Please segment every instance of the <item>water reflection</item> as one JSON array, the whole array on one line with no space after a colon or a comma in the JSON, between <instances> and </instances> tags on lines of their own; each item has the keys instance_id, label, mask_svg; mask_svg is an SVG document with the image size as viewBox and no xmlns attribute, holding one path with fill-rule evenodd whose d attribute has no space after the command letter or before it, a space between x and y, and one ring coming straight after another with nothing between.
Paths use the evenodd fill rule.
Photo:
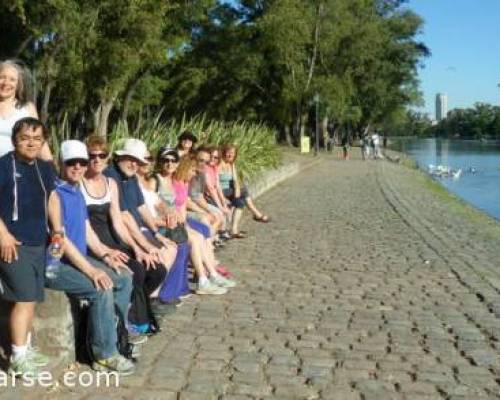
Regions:
<instances>
[{"instance_id":1,"label":"water reflection","mask_svg":"<svg viewBox=\"0 0 500 400\"><path fill-rule=\"evenodd\" d=\"M397 150L402 151L414 157L421 169L427 170L429 164L448 166L456 170L461 168L464 172L458 180L448 179L438 179L446 188L471 204L483 210L492 216L500 220L500 141L486 141L441 139L398 139L392 141L392 147Z\"/></svg>"}]
</instances>

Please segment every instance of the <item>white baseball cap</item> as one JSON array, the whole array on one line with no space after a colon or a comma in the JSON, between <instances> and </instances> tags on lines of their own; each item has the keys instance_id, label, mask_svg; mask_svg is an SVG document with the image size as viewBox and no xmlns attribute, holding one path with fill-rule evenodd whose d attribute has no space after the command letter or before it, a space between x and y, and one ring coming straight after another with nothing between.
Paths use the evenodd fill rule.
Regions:
<instances>
[{"instance_id":1,"label":"white baseball cap","mask_svg":"<svg viewBox=\"0 0 500 400\"><path fill-rule=\"evenodd\" d=\"M66 140L61 143L60 152L60 157L63 162L73 159L80 159L87 160L89 159L86 145L82 142L77 140Z\"/></svg>"},{"instance_id":2,"label":"white baseball cap","mask_svg":"<svg viewBox=\"0 0 500 400\"><path fill-rule=\"evenodd\" d=\"M135 158L139 161L144 164L150 164L146 159L148 152L146 144L142 140L133 138L129 138L124 141L123 148L120 150L116 150L115 154L119 156L129 156Z\"/></svg>"}]
</instances>

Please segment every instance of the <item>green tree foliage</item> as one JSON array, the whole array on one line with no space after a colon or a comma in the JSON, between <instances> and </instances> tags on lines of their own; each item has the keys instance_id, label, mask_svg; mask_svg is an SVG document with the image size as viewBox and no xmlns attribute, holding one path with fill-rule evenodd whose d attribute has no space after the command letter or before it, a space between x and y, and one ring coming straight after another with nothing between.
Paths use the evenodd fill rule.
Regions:
<instances>
[{"instance_id":1,"label":"green tree foliage","mask_svg":"<svg viewBox=\"0 0 500 400\"><path fill-rule=\"evenodd\" d=\"M468 138L484 138L491 137L500 138L500 107L482 103L476 103L473 108L461 109L455 109L449 112L447 118L443 120L438 124L432 128L431 133L436 136Z\"/></svg>"},{"instance_id":2,"label":"green tree foliage","mask_svg":"<svg viewBox=\"0 0 500 400\"><path fill-rule=\"evenodd\" d=\"M64 119L76 130L91 126L102 135L121 120L136 128L145 114L164 109L167 117L205 115L210 119L229 121L244 120L262 122L276 129L286 138L295 143L314 125L313 98L318 93L320 100L319 109L323 130L332 125L336 131L349 126L359 135L373 127L385 124L406 106L419 100L417 69L419 61L428 54L426 47L415 39L423 21L400 0L238 0L6 0L0 4L0 32L3 38L0 48L1 57L19 57L27 62L36 76L37 100L42 117L54 123Z\"/></svg>"},{"instance_id":3,"label":"green tree foliage","mask_svg":"<svg viewBox=\"0 0 500 400\"><path fill-rule=\"evenodd\" d=\"M429 136L432 132L432 122L427 114L406 109L402 107L395 110L386 118L382 128L383 132L389 136L415 136L422 137Z\"/></svg>"}]
</instances>

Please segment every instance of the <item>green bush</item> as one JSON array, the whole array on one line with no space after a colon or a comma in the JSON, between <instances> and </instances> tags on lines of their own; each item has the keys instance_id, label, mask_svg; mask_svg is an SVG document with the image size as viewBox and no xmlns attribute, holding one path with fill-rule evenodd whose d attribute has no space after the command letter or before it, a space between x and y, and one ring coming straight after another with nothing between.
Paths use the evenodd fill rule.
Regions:
<instances>
[{"instance_id":1,"label":"green bush","mask_svg":"<svg viewBox=\"0 0 500 400\"><path fill-rule=\"evenodd\" d=\"M211 144L215 145L232 144L238 146L238 158L237 163L240 173L245 180L251 181L257 177L266 170L278 166L281 161L281 153L276 143L274 131L261 124L251 124L244 122L231 122L207 121L205 117L201 116L190 119L183 118L179 121L174 119L167 122L161 121L161 113L152 118L145 119L139 128L134 131L124 122L118 123L111 132L108 139L112 150L119 147L125 138L132 137L139 138L145 142L154 156L161 146L168 144L175 146L180 133L187 130L193 133L199 140L198 144Z\"/></svg>"}]
</instances>

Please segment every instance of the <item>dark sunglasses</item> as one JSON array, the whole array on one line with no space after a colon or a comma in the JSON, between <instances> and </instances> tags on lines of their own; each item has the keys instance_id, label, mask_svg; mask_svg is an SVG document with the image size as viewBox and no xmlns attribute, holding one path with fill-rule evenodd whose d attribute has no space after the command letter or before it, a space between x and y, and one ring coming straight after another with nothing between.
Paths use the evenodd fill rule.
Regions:
<instances>
[{"instance_id":1,"label":"dark sunglasses","mask_svg":"<svg viewBox=\"0 0 500 400\"><path fill-rule=\"evenodd\" d=\"M64 164L69 167L73 167L77 165L78 164L83 167L89 166L88 165L88 160L82 159L70 159L72 160L65 161Z\"/></svg>"},{"instance_id":2,"label":"dark sunglasses","mask_svg":"<svg viewBox=\"0 0 500 400\"><path fill-rule=\"evenodd\" d=\"M160 160L164 163L176 163L178 162L177 159L173 158L163 158Z\"/></svg>"},{"instance_id":3,"label":"dark sunglasses","mask_svg":"<svg viewBox=\"0 0 500 400\"><path fill-rule=\"evenodd\" d=\"M98 158L102 160L106 159L108 157L108 153L90 153L89 156L90 160L93 160Z\"/></svg>"}]
</instances>

